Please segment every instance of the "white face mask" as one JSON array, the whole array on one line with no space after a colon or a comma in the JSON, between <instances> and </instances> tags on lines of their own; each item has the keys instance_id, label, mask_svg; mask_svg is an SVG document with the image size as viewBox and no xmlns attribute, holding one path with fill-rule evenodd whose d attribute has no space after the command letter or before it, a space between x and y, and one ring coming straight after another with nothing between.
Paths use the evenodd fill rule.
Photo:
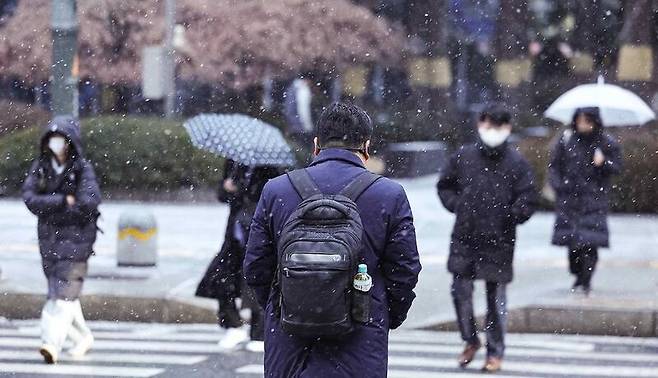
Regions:
<instances>
[{"instance_id":1,"label":"white face mask","mask_svg":"<svg viewBox=\"0 0 658 378\"><path fill-rule=\"evenodd\" d=\"M62 136L55 135L55 136L50 137L48 144L49 149L56 155L59 156L64 152L66 145L66 139Z\"/></svg>"},{"instance_id":2,"label":"white face mask","mask_svg":"<svg viewBox=\"0 0 658 378\"><path fill-rule=\"evenodd\" d=\"M511 131L506 128L479 128L478 131L480 138L484 144L492 148L498 147L504 143L510 135Z\"/></svg>"}]
</instances>

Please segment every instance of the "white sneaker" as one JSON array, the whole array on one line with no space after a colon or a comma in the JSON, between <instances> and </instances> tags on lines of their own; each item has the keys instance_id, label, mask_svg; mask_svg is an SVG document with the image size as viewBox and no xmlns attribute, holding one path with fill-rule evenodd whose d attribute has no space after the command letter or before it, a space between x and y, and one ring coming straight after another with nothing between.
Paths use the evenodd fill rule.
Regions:
<instances>
[{"instance_id":1,"label":"white sneaker","mask_svg":"<svg viewBox=\"0 0 658 378\"><path fill-rule=\"evenodd\" d=\"M253 340L251 341L250 341L246 344L245 349L250 352L259 353L264 353L264 341L259 341Z\"/></svg>"},{"instance_id":2,"label":"white sneaker","mask_svg":"<svg viewBox=\"0 0 658 378\"><path fill-rule=\"evenodd\" d=\"M49 364L53 364L57 363L58 357L58 352L57 352L55 347L51 345L45 344L44 344L39 348L39 353L43 356L45 363Z\"/></svg>"},{"instance_id":3,"label":"white sneaker","mask_svg":"<svg viewBox=\"0 0 658 378\"><path fill-rule=\"evenodd\" d=\"M218 346L221 351L232 351L238 348L242 344L247 343L250 339L248 332L248 328L245 326L237 328L231 328L227 329L225 334L223 338L219 341Z\"/></svg>"},{"instance_id":4,"label":"white sneaker","mask_svg":"<svg viewBox=\"0 0 658 378\"><path fill-rule=\"evenodd\" d=\"M93 344L94 340L93 336L90 333L81 340L71 348L68 350L68 354L75 358L80 358L84 356L91 348Z\"/></svg>"}]
</instances>

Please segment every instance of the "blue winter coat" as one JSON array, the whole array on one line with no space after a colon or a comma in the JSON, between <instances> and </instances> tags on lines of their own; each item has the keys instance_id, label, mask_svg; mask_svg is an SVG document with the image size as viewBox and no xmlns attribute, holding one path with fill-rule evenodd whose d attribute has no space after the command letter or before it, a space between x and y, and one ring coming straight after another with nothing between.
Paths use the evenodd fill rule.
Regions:
<instances>
[{"instance_id":1,"label":"blue winter coat","mask_svg":"<svg viewBox=\"0 0 658 378\"><path fill-rule=\"evenodd\" d=\"M506 143L496 148L489 148L480 143L462 146L448 161L437 184L438 194L446 209L456 214L456 218L452 234L448 264L448 269L451 273L492 282L509 283L513 277L513 259L516 236L516 226L528 220L535 210L537 197L532 170L530 166L520 153Z\"/></svg>"},{"instance_id":2,"label":"blue winter coat","mask_svg":"<svg viewBox=\"0 0 658 378\"><path fill-rule=\"evenodd\" d=\"M84 159L84 152L80 138L78 121L65 117L56 117L42 135L40 146L40 155L31 166L23 186L23 199L29 210L38 217L38 235L40 251L44 265L44 270L49 279L60 283L49 288L49 296L65 299L77 298L83 279L87 267L78 265L85 262L93 252L93 245L96 239L97 231L96 220L99 214L100 192L93 168L89 162ZM52 154L47 146L48 140L53 133L61 134L69 140L72 150L64 171L60 176L55 173L51 163ZM74 206L69 206L65 199L68 194L75 196L76 202ZM77 283L71 289L71 282Z\"/></svg>"},{"instance_id":3,"label":"blue winter coat","mask_svg":"<svg viewBox=\"0 0 658 378\"><path fill-rule=\"evenodd\" d=\"M556 193L556 218L552 243L573 248L594 247L607 247L609 243L609 235L607 223L607 214L609 206L608 196L611 177L621 171L622 167L621 149L619 144L600 130L589 136L582 136L568 129L553 147L549 169L549 181ZM597 148L601 149L607 160L600 168L593 164L594 153Z\"/></svg>"},{"instance_id":4,"label":"blue winter coat","mask_svg":"<svg viewBox=\"0 0 658 378\"><path fill-rule=\"evenodd\" d=\"M373 278L371 322L358 326L354 332L339 341L308 341L283 333L272 306L279 293L270 290L277 265L277 243L284 224L301 200L286 175L272 180L265 186L252 224L244 266L244 271L247 282L256 292L259 302L266 308L265 347L265 377L385 377L387 373L388 331L401 326L415 297L414 290L421 267L417 250L412 214L405 192L399 184L387 179L379 179L356 201L364 227L364 244L362 255ZM321 152L308 169L311 176L324 194L336 194L366 169L354 153L339 149L328 149Z\"/></svg>"}]
</instances>

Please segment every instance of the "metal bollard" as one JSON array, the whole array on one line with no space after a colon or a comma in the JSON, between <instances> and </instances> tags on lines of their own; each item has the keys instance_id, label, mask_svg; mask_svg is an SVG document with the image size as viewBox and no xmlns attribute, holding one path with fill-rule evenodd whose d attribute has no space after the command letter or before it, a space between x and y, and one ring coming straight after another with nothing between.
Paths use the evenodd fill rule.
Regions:
<instances>
[{"instance_id":1,"label":"metal bollard","mask_svg":"<svg viewBox=\"0 0 658 378\"><path fill-rule=\"evenodd\" d=\"M117 259L118 266L155 266L157 262L157 226L155 218L151 212L142 210L131 210L123 212L120 216L118 226Z\"/></svg>"}]
</instances>

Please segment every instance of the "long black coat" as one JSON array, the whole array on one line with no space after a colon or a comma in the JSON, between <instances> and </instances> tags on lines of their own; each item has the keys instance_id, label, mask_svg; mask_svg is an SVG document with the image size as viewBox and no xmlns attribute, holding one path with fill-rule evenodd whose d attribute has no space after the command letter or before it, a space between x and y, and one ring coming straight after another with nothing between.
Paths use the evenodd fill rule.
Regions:
<instances>
[{"instance_id":1,"label":"long black coat","mask_svg":"<svg viewBox=\"0 0 658 378\"><path fill-rule=\"evenodd\" d=\"M609 235L607 223L607 214L609 206L608 196L611 176L619 173L622 167L621 149L618 143L599 130L589 137L567 130L556 143L553 149L549 169L549 182L556 192L556 219L552 241L556 245L568 246L572 248L593 247L607 247L609 243ZM600 148L607 159L601 167L593 165L593 158L596 148Z\"/></svg>"},{"instance_id":2,"label":"long black coat","mask_svg":"<svg viewBox=\"0 0 658 378\"><path fill-rule=\"evenodd\" d=\"M80 295L81 282L86 272L86 266L80 264L85 262L93 252L93 245L96 239L98 210L100 202L100 191L93 168L89 162L85 160L77 121L63 117L56 117L48 126L41 139L41 153L31 166L23 186L23 199L29 210L38 217L38 235L40 251L43 260L44 270L49 281L49 297L64 299L73 299ZM60 176L55 173L51 163L52 155L47 146L47 141L53 133L61 134L68 139L72 148L65 170ZM74 206L68 206L65 197L70 194L75 196L76 202Z\"/></svg>"},{"instance_id":3,"label":"long black coat","mask_svg":"<svg viewBox=\"0 0 658 378\"><path fill-rule=\"evenodd\" d=\"M246 240L249 233L249 227L255 211L258 200L265 184L269 179L278 176L281 172L279 168L263 166L250 168L227 160L224 170L224 176L220 185L218 198L222 202L226 202L231 206L223 243L218 253L211 262L197 287L196 296L215 299L231 300L241 296L242 276L242 267L246 245ZM236 193L226 193L223 187L223 181L229 178L233 179L238 189Z\"/></svg>"},{"instance_id":4,"label":"long black coat","mask_svg":"<svg viewBox=\"0 0 658 378\"><path fill-rule=\"evenodd\" d=\"M366 324L357 326L353 333L339 340L306 340L289 335L282 330L279 319L272 310L279 293L271 289L278 263L277 244L280 232L288 218L302 200L285 175L269 181L262 194L251 228L245 260L244 271L248 285L253 289L259 302L265 309L265 377L385 377L387 373L388 331L401 325L415 297L414 290L421 267L418 254L411 210L404 190L399 184L387 179L380 179L367 190L356 202L360 212L364 228L364 247L361 255L373 280L371 316L372 320ZM325 149L316 157L308 170L312 178L323 193L336 194L366 169L354 153L339 149Z\"/></svg>"},{"instance_id":5,"label":"long black coat","mask_svg":"<svg viewBox=\"0 0 658 378\"><path fill-rule=\"evenodd\" d=\"M438 194L445 208L457 215L452 235L448 265L448 269L451 273L488 281L506 283L512 281L513 269L512 265L517 225L528 220L534 211L537 197L532 170L526 160L513 148L506 143L497 148L493 149L479 143L461 147L449 160L443 170L437 185Z\"/></svg>"},{"instance_id":6,"label":"long black coat","mask_svg":"<svg viewBox=\"0 0 658 378\"><path fill-rule=\"evenodd\" d=\"M242 206L244 188L243 183L246 170L246 166L242 166L231 160L227 159L224 166L222 179L219 184L218 191L218 198L220 202L226 202L229 206L229 215L222 245L218 253L212 260L197 287L195 294L197 296L214 299L225 298L234 298L240 296L240 288L237 282L238 274L243 254L239 250L239 243L235 240L234 233L235 222ZM236 193L227 193L223 187L224 181L232 178L238 189ZM240 262L233 261L238 259Z\"/></svg>"}]
</instances>

